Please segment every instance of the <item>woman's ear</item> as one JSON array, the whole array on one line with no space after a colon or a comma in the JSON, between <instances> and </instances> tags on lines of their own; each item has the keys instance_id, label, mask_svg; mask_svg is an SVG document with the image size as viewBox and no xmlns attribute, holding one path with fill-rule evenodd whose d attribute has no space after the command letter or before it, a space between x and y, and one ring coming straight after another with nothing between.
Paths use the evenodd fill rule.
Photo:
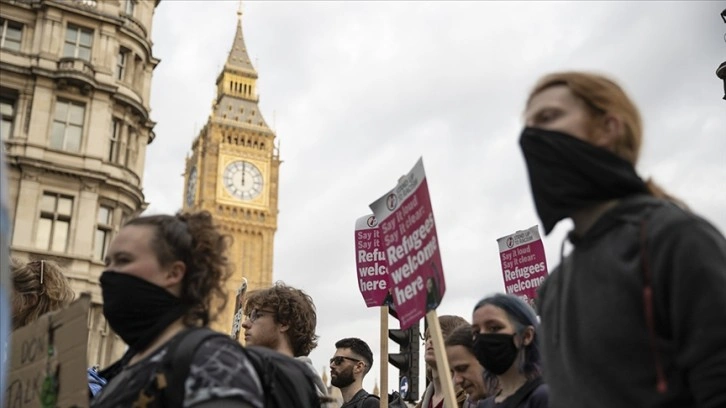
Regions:
<instances>
[{"instance_id":1,"label":"woman's ear","mask_svg":"<svg viewBox=\"0 0 726 408\"><path fill-rule=\"evenodd\" d=\"M535 331L534 327L532 326L528 326L523 330L522 335L522 341L524 346L528 346L530 344L534 341Z\"/></svg>"},{"instance_id":2,"label":"woman's ear","mask_svg":"<svg viewBox=\"0 0 726 408\"><path fill-rule=\"evenodd\" d=\"M167 283L171 286L178 284L181 284L186 272L186 265L181 261L176 261L172 263L167 272Z\"/></svg>"},{"instance_id":3,"label":"woman's ear","mask_svg":"<svg viewBox=\"0 0 726 408\"><path fill-rule=\"evenodd\" d=\"M592 142L596 146L615 152L618 142L624 135L624 125L622 120L615 115L610 114L606 114L603 118L599 120L600 122L597 127L597 131L595 132L595 136Z\"/></svg>"}]
</instances>

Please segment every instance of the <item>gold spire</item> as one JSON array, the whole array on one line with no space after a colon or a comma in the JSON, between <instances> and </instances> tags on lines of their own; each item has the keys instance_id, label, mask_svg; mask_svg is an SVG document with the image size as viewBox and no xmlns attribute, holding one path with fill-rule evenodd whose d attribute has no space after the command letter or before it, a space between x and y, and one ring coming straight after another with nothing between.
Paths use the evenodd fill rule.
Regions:
<instances>
[{"instance_id":1,"label":"gold spire","mask_svg":"<svg viewBox=\"0 0 726 408\"><path fill-rule=\"evenodd\" d=\"M260 113L258 104L259 100L257 82L258 75L250 61L246 48L243 35L241 19L242 12L240 7L235 36L228 58L217 78L217 95L213 103L213 115L220 120L231 122L242 127L250 128L267 133L273 133Z\"/></svg>"},{"instance_id":2,"label":"gold spire","mask_svg":"<svg viewBox=\"0 0 726 408\"><path fill-rule=\"evenodd\" d=\"M240 71L253 74L256 78L256 72L252 64L246 49L246 46L244 40L242 28L242 9L241 2L237 13L238 19L234 41L224 68L236 71Z\"/></svg>"},{"instance_id":3,"label":"gold spire","mask_svg":"<svg viewBox=\"0 0 726 408\"><path fill-rule=\"evenodd\" d=\"M371 393L377 396L380 396L380 392L377 379L376 378L374 385L373 392Z\"/></svg>"}]
</instances>

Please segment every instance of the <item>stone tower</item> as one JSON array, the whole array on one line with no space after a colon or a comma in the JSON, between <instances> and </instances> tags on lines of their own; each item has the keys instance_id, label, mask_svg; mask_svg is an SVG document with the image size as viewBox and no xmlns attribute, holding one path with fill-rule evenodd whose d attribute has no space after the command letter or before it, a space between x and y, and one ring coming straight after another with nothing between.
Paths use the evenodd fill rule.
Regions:
<instances>
[{"instance_id":1,"label":"stone tower","mask_svg":"<svg viewBox=\"0 0 726 408\"><path fill-rule=\"evenodd\" d=\"M225 64L216 81L216 94L208 121L193 142L191 152L187 159L185 173L184 210L209 210L226 233L234 238L229 254L234 270L227 289L231 299L245 277L250 291L272 285L274 235L277 227L279 156L275 143L275 133L267 124L258 106L257 81L258 75L250 60L244 41L240 12L232 46ZM226 310L213 326L220 331L229 332L233 324L234 302L229 301Z\"/></svg>"}]
</instances>

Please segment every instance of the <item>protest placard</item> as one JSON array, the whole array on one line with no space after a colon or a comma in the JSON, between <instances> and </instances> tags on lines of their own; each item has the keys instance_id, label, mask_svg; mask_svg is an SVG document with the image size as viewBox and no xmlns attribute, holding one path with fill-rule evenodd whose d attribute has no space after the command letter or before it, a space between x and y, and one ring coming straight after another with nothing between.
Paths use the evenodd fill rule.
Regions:
<instances>
[{"instance_id":1,"label":"protest placard","mask_svg":"<svg viewBox=\"0 0 726 408\"><path fill-rule=\"evenodd\" d=\"M13 332L11 338L10 370L5 392L5 408L37 408L49 406L63 408L77 407L81 408L89 406L89 392L87 374L88 313L90 304L90 295L84 293L66 309L43 315L36 321Z\"/></svg>"},{"instance_id":2,"label":"protest placard","mask_svg":"<svg viewBox=\"0 0 726 408\"><path fill-rule=\"evenodd\" d=\"M401 329L406 329L424 317L427 311L435 309L439 304L445 291L445 284L434 217L422 159L419 159L411 171L400 179L396 187L375 201L370 206L378 222L382 237L382 242L388 267L389 287L398 316Z\"/></svg>"},{"instance_id":3,"label":"protest placard","mask_svg":"<svg viewBox=\"0 0 726 408\"><path fill-rule=\"evenodd\" d=\"M241 325L243 321L244 310L244 306L248 284L247 279L243 277L240 285L237 290L236 295L234 299L235 303L235 306L233 318L233 322L231 332L231 338L235 340L239 340L239 335L241 331Z\"/></svg>"},{"instance_id":4,"label":"protest placard","mask_svg":"<svg viewBox=\"0 0 726 408\"><path fill-rule=\"evenodd\" d=\"M383 249L381 233L375 216L371 214L358 218L355 225L356 268L359 288L367 306L372 307L382 306L388 293L388 274L387 263Z\"/></svg>"},{"instance_id":5,"label":"protest placard","mask_svg":"<svg viewBox=\"0 0 726 408\"><path fill-rule=\"evenodd\" d=\"M499 249L506 293L516 295L526 301L534 308L534 301L537 289L547 276L548 272L544 249L537 225L532 227L498 239Z\"/></svg>"}]
</instances>

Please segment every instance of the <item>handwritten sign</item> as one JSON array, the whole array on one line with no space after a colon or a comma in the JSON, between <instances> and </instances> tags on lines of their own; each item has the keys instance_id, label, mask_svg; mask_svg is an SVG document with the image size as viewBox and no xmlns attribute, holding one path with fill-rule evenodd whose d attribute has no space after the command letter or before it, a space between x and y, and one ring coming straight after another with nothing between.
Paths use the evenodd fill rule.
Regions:
<instances>
[{"instance_id":1,"label":"handwritten sign","mask_svg":"<svg viewBox=\"0 0 726 408\"><path fill-rule=\"evenodd\" d=\"M87 322L91 295L83 294L65 310L45 314L34 322L12 333L11 340L10 370L5 392L5 408L31 408L49 406L64 408L69 407L87 407L89 403L89 391L86 371L88 332Z\"/></svg>"},{"instance_id":2,"label":"handwritten sign","mask_svg":"<svg viewBox=\"0 0 726 408\"><path fill-rule=\"evenodd\" d=\"M498 239L499 249L506 293L516 295L526 301L534 308L534 301L537 289L542 283L548 274L544 248L536 225L530 228Z\"/></svg>"},{"instance_id":3,"label":"handwritten sign","mask_svg":"<svg viewBox=\"0 0 726 408\"><path fill-rule=\"evenodd\" d=\"M388 293L388 266L383 248L381 232L376 219L374 215L370 214L359 218L355 225L355 244L358 285L365 302L368 307L382 306Z\"/></svg>"},{"instance_id":4,"label":"handwritten sign","mask_svg":"<svg viewBox=\"0 0 726 408\"><path fill-rule=\"evenodd\" d=\"M399 180L397 186L370 205L378 221L382 236L386 259L388 263L389 287L402 330L406 329L424 317L427 311L435 309L439 304L445 291L445 284L434 217L422 159L419 159L411 171Z\"/></svg>"}]
</instances>

